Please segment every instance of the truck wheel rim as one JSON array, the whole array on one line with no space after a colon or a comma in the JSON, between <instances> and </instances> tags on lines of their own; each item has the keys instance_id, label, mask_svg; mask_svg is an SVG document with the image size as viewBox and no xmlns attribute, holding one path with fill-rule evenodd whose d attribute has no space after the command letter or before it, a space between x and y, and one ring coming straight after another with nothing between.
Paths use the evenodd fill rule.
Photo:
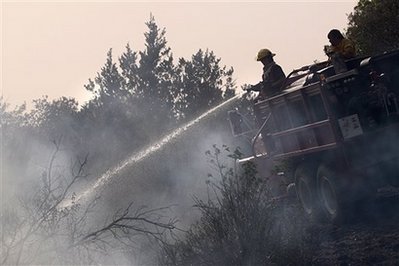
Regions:
<instances>
[{"instance_id":1,"label":"truck wheel rim","mask_svg":"<svg viewBox=\"0 0 399 266\"><path fill-rule=\"evenodd\" d=\"M335 191L332 185L327 177L323 176L320 180L320 191L322 203L325 209L329 214L332 218L336 216L338 207L338 205Z\"/></svg>"},{"instance_id":2,"label":"truck wheel rim","mask_svg":"<svg viewBox=\"0 0 399 266\"><path fill-rule=\"evenodd\" d=\"M305 209L306 213L311 214L312 212L312 207L311 192L310 188L307 183L303 178L300 178L299 183L299 196L301 200L303 208Z\"/></svg>"}]
</instances>

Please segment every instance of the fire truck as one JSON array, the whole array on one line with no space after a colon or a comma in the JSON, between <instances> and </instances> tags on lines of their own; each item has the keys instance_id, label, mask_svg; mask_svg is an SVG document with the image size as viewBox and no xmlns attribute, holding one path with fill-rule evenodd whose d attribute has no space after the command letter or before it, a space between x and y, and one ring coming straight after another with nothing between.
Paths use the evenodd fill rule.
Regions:
<instances>
[{"instance_id":1,"label":"fire truck","mask_svg":"<svg viewBox=\"0 0 399 266\"><path fill-rule=\"evenodd\" d=\"M346 61L343 69L326 62L311 65L295 70L287 76L282 94L256 102L253 106L253 119L255 126L251 128L248 117L244 116L236 109L228 112L233 135L238 136L250 135L252 154L240 160L241 164L250 161L255 164L259 173L264 177L280 179L280 184L291 184L295 189L304 211L310 217L320 220L338 221L342 219L351 204L374 195L378 188L386 186L399 187L399 50L373 56L359 57ZM276 174L273 170L280 165L285 165L284 174Z\"/></svg>"}]
</instances>

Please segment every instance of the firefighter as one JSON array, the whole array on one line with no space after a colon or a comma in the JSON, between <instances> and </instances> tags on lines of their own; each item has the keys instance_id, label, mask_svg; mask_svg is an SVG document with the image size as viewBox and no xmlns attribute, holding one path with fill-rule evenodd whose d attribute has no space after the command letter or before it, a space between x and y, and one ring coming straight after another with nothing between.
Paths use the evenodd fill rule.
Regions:
<instances>
[{"instance_id":1,"label":"firefighter","mask_svg":"<svg viewBox=\"0 0 399 266\"><path fill-rule=\"evenodd\" d=\"M332 29L328 34L327 36L331 45L330 47L326 47L327 52L326 50L327 55L330 54L338 54L344 58L342 59L350 59L356 56L356 50L353 42L343 36L340 31L336 29Z\"/></svg>"},{"instance_id":2,"label":"firefighter","mask_svg":"<svg viewBox=\"0 0 399 266\"><path fill-rule=\"evenodd\" d=\"M346 60L356 57L356 51L354 43L348 39L343 36L340 31L336 29L332 29L327 36L332 46L325 46L324 51L333 65L335 70L336 74L344 72L348 70L345 61Z\"/></svg>"},{"instance_id":3,"label":"firefighter","mask_svg":"<svg viewBox=\"0 0 399 266\"><path fill-rule=\"evenodd\" d=\"M257 55L256 60L261 62L264 65L263 70L262 81L255 85L250 88L252 90L257 91L260 93L256 99L257 100L265 99L278 94L282 91L282 87L284 83L286 76L283 71L281 67L275 62L273 58L276 55L268 49L260 49Z\"/></svg>"}]
</instances>

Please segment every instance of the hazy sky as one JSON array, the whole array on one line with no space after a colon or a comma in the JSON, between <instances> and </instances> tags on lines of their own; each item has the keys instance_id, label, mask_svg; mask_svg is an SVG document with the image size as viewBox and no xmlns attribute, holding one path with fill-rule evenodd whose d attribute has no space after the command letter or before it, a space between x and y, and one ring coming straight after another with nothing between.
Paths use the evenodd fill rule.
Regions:
<instances>
[{"instance_id":1,"label":"hazy sky","mask_svg":"<svg viewBox=\"0 0 399 266\"><path fill-rule=\"evenodd\" d=\"M325 36L331 28L342 30L347 27L347 15L352 11L358 0L324 1L261 1L245 2L235 1L203 2L165 1L137 1L107 2L103 1L43 2L29 2L1 1L1 80L2 94L7 102L13 105L31 101L44 95L48 95L52 99L62 96L75 97L82 103L90 97L83 87L89 78L94 78L105 62L107 51L112 48L115 61L121 54L128 42L135 52L144 48L144 32L148 30L145 24L153 13L158 26L166 29L166 38L171 49L176 63L178 58L183 57L188 59L201 48L211 50L222 59L221 64L235 69L235 77L238 85L246 83L254 84L260 80L262 65L254 59L259 48L268 48L277 54L275 58L287 74L295 68L311 63L315 60L322 61L326 59L322 47L329 42Z\"/></svg>"}]
</instances>

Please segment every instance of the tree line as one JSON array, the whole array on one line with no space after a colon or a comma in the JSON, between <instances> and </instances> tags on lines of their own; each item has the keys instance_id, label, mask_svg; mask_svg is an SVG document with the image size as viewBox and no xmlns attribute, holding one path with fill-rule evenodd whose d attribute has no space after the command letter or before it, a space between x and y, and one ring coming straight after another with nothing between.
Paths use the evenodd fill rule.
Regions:
<instances>
[{"instance_id":1,"label":"tree line","mask_svg":"<svg viewBox=\"0 0 399 266\"><path fill-rule=\"evenodd\" d=\"M115 59L111 48L106 55L105 63L94 77L89 79L84 88L92 94L91 99L82 105L74 98L66 96L51 100L46 96L33 100L33 107L30 111L23 105L12 108L1 96L0 103L1 127L1 162L2 188L1 223L1 264L60 263L91 264L96 261L93 254L100 253L116 243L138 243L137 238L150 238L160 242L165 234L175 228L173 219L165 219L161 213L167 209L140 206L139 202L130 202L126 208L118 207L111 219L95 229L85 220L92 219L89 214L94 207L94 201L83 207L77 203L71 208L64 209L60 207L65 199L74 201L73 192L76 184L85 179L96 178L132 153L157 140L166 133L235 95L236 84L233 77L234 69L221 65L221 60L212 51L200 49L188 59L179 58L176 62L166 39L166 30L159 27L152 15L146 23L145 48L141 51L134 51L128 43L123 53ZM171 172L154 171L162 176L162 180L167 180ZM159 169L169 169L161 162L156 162Z\"/></svg>"},{"instance_id":2,"label":"tree line","mask_svg":"<svg viewBox=\"0 0 399 266\"><path fill-rule=\"evenodd\" d=\"M200 49L189 59L179 58L175 63L171 49L168 45L166 38L166 30L159 27L153 15L146 23L148 30L144 33L145 39L145 49L141 51L133 51L129 43L125 46L125 50L116 60L112 52L112 48L108 50L105 63L94 78L90 78L84 88L91 93L92 99L80 107L76 99L68 97L50 100L47 96L34 100L32 110L27 110L23 104L10 111L9 105L1 99L2 128L9 130L18 127L35 132L35 135L50 139L55 139L63 135L64 144L79 154L89 151L94 158L99 158L104 154L117 160L123 158L125 154L153 141L166 132L191 119L231 97L235 94L236 85L233 76L234 71L232 67L223 66L220 59L212 51Z\"/></svg>"}]
</instances>

